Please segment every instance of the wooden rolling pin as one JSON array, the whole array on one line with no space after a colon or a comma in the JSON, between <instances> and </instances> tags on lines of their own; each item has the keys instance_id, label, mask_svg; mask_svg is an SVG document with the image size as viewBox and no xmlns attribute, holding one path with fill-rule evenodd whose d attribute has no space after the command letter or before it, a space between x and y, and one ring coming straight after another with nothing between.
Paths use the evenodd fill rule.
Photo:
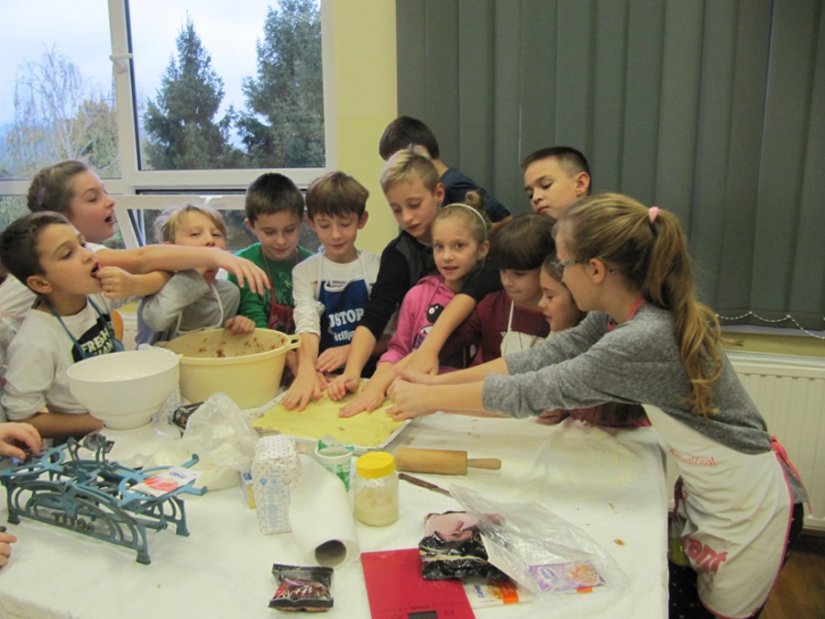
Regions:
<instances>
[{"instance_id":1,"label":"wooden rolling pin","mask_svg":"<svg viewBox=\"0 0 825 619\"><path fill-rule=\"evenodd\" d=\"M396 467L400 471L455 475L466 475L468 467L484 469L497 470L501 468L501 460L496 458L468 458L467 451L398 447L395 452Z\"/></svg>"}]
</instances>

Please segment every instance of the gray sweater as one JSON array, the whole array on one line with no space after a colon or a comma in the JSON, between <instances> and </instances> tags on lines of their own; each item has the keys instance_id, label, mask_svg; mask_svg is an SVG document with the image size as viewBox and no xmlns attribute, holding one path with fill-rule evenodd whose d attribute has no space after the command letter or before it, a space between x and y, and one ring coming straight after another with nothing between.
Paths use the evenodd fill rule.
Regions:
<instances>
[{"instance_id":1,"label":"gray sweater","mask_svg":"<svg viewBox=\"0 0 825 619\"><path fill-rule=\"evenodd\" d=\"M536 415L546 410L584 408L612 401L653 405L693 430L726 447L745 454L759 454L773 449L763 417L739 380L726 355L722 354L722 372L712 391L712 405L720 411L707 419L700 416L685 402L691 386L682 362L670 312L646 303L633 318L608 331L608 315L593 311L575 328L559 333L541 346L505 357L510 376L489 375L484 379L483 404L486 409L518 417ZM801 479L783 462L796 502L805 501L806 495Z\"/></svg>"},{"instance_id":2,"label":"gray sweater","mask_svg":"<svg viewBox=\"0 0 825 619\"><path fill-rule=\"evenodd\" d=\"M141 300L137 314L138 324L137 343L153 344L158 341L169 340L185 332L201 328L222 327L225 321L237 315L240 299L240 292L236 284L217 278L211 286L195 269L176 273L172 277L160 291Z\"/></svg>"}]
</instances>

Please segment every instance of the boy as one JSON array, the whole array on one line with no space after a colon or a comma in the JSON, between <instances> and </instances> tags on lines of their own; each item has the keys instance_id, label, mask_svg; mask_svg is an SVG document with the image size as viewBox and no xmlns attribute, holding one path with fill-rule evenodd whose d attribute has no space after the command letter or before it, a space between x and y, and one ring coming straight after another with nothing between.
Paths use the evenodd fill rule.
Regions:
<instances>
[{"instance_id":1,"label":"boy","mask_svg":"<svg viewBox=\"0 0 825 619\"><path fill-rule=\"evenodd\" d=\"M525 157L521 163L525 189L535 212L556 219L579 199L590 194L591 177L587 160L581 152L572 147L558 146L538 150ZM449 336L472 312L476 305L476 299L462 293L447 307L421 347L404 362L408 368L428 372L436 368L439 351Z\"/></svg>"},{"instance_id":2,"label":"boy","mask_svg":"<svg viewBox=\"0 0 825 619\"><path fill-rule=\"evenodd\" d=\"M525 190L530 201L531 206L535 212L559 219L563 212L581 198L590 194L591 179L588 161L581 152L571 147L557 146L538 150L526 156L521 163Z\"/></svg>"},{"instance_id":3,"label":"boy","mask_svg":"<svg viewBox=\"0 0 825 619\"><path fill-rule=\"evenodd\" d=\"M396 311L405 295L422 276L432 273L435 269L431 228L444 198L444 187L439 180L438 171L429 157L413 149L405 148L392 155L383 168L380 182L388 203L401 229L399 235L386 246L381 255L379 273L363 315L355 332L350 353L343 374L328 385L327 393L332 400L340 400L349 391L357 391L362 371L391 317ZM500 288L496 267L488 263L468 279L461 291L447 306L446 311L461 297L471 298L473 305L488 293ZM342 416L350 416L366 410L373 410L384 401L384 389L374 383L369 383L358 395L340 411ZM457 321L443 337L442 344L461 321ZM435 352L437 358L441 344ZM440 317L435 325L442 323Z\"/></svg>"},{"instance_id":4,"label":"boy","mask_svg":"<svg viewBox=\"0 0 825 619\"><path fill-rule=\"evenodd\" d=\"M217 269L198 268L175 273L159 292L144 297L139 304L137 315L138 323L136 344L153 344L158 341L168 341L188 331L204 328L223 327L233 334L248 333L254 330L255 326L251 319L237 314L241 292L236 285L225 280L216 278ZM220 213L210 207L189 204L165 209L155 222L155 237L158 242L196 247L215 247L226 251L226 225Z\"/></svg>"},{"instance_id":5,"label":"boy","mask_svg":"<svg viewBox=\"0 0 825 619\"><path fill-rule=\"evenodd\" d=\"M290 179L280 173L265 173L250 184L245 197L245 224L259 241L236 253L241 257L248 259L263 269L270 279L273 288L264 294L258 294L242 288L239 313L251 319L257 327L274 329L290 334L294 332L292 282L292 270L296 264L310 256L312 252L298 245L304 210L304 200L299 190ZM238 283L230 273L229 280Z\"/></svg>"},{"instance_id":6,"label":"boy","mask_svg":"<svg viewBox=\"0 0 825 619\"><path fill-rule=\"evenodd\" d=\"M303 410L310 400L319 398L324 385L323 375L343 367L349 355L354 332L369 300L369 295L379 271L379 257L370 252L356 249L357 232L367 224L366 201L370 193L356 179L340 171L333 171L315 179L309 187L306 196L306 207L309 224L323 245L323 253L316 254L295 266L293 276L296 333L301 335L296 378L282 401L285 408Z\"/></svg>"},{"instance_id":7,"label":"boy","mask_svg":"<svg viewBox=\"0 0 825 619\"><path fill-rule=\"evenodd\" d=\"M440 181L444 186L444 204L464 203L467 192L476 191L482 196L486 213L491 222L490 233L494 234L498 228L511 219L510 212L496 198L459 170L448 166L440 159L440 151L438 143L430 128L423 121L407 116L400 116L390 123L385 129L379 141L379 154L386 161L394 153L411 145L423 147L433 162L440 177Z\"/></svg>"},{"instance_id":8,"label":"boy","mask_svg":"<svg viewBox=\"0 0 825 619\"><path fill-rule=\"evenodd\" d=\"M77 436L102 428L102 424L79 405L70 392L66 370L72 364L85 358L114 351L117 345L111 325L110 302L103 296L100 282L96 276L99 267L95 257L83 238L64 216L52 211L27 214L9 225L0 237L0 259L10 272L40 297L37 304L26 316L8 350L8 367L2 404L10 421L28 421L45 438Z\"/></svg>"}]
</instances>

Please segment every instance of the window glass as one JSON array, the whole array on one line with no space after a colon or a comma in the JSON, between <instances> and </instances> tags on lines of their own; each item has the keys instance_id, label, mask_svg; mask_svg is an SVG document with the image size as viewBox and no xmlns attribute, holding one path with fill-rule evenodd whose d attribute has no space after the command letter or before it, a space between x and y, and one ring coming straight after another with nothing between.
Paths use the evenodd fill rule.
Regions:
<instances>
[{"instance_id":1,"label":"window glass","mask_svg":"<svg viewBox=\"0 0 825 619\"><path fill-rule=\"evenodd\" d=\"M135 103L137 111L141 170L169 170L243 168L313 168L325 165L321 52L320 0L248 0L242 3L227 3L222 0L142 0L129 3L129 14Z\"/></svg>"},{"instance_id":2,"label":"window glass","mask_svg":"<svg viewBox=\"0 0 825 619\"><path fill-rule=\"evenodd\" d=\"M110 40L108 14L100 0L74 0L69 11L64 0L3 0L0 4L0 85L0 179L28 179L41 167L66 159L85 159L105 178L118 178L120 174L110 54Z\"/></svg>"}]
</instances>

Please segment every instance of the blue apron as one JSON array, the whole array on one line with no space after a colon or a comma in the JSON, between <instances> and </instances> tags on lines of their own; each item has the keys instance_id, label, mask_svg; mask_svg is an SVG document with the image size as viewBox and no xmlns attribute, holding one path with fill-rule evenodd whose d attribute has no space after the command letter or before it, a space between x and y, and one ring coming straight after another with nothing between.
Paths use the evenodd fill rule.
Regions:
<instances>
[{"instance_id":1,"label":"blue apron","mask_svg":"<svg viewBox=\"0 0 825 619\"><path fill-rule=\"evenodd\" d=\"M350 343L369 299L369 291L367 285L367 276L359 255L358 261L363 275L361 279L346 281L323 281L323 267L324 259L319 260L319 268L316 291L317 300L326 307L322 318L321 337L319 350L345 345Z\"/></svg>"}]
</instances>

